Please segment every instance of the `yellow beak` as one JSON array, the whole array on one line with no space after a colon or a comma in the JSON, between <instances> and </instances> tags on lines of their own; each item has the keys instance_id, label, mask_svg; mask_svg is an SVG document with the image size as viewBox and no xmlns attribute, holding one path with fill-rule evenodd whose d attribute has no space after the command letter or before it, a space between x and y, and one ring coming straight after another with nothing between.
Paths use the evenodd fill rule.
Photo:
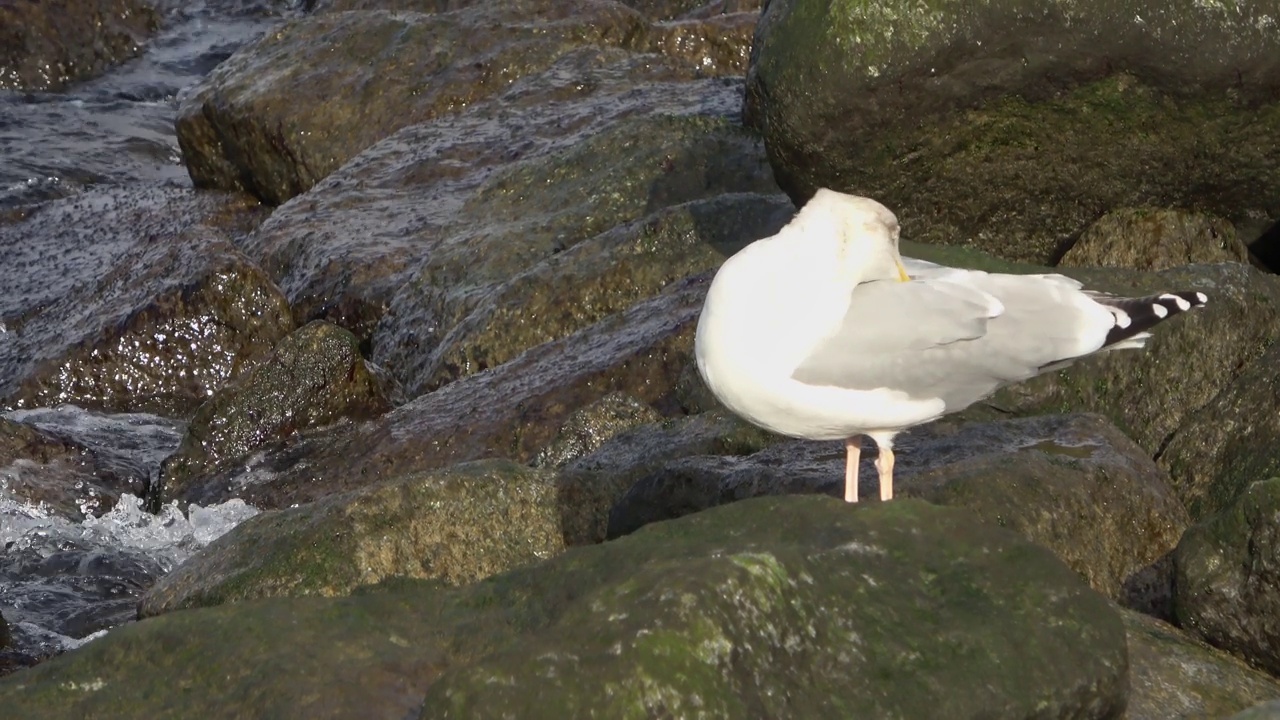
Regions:
<instances>
[{"instance_id":1,"label":"yellow beak","mask_svg":"<svg viewBox=\"0 0 1280 720\"><path fill-rule=\"evenodd\" d=\"M903 282L907 282L911 279L900 260L896 262L899 274L899 279Z\"/></svg>"}]
</instances>

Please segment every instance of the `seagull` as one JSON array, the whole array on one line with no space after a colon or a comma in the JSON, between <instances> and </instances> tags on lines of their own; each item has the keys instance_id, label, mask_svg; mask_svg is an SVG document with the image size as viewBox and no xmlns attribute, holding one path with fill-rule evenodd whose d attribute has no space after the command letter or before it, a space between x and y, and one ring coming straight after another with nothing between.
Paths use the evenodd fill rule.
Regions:
<instances>
[{"instance_id":1,"label":"seagull","mask_svg":"<svg viewBox=\"0 0 1280 720\"><path fill-rule=\"evenodd\" d=\"M893 498L893 438L903 430L961 410L1006 386L1068 365L1081 358L1108 351L1143 347L1153 325L1208 302L1205 293L1187 290L1131 299L1083 289L1082 283L1058 274L1013 275L952 268L899 256L899 221L887 207L872 199L821 189L778 234L751 243L722 264L710 285L696 331L695 354L698 370L711 391L730 411L769 431L796 438L844 441L846 452L845 501L857 502L861 435L875 442L881 501Z\"/></svg>"}]
</instances>

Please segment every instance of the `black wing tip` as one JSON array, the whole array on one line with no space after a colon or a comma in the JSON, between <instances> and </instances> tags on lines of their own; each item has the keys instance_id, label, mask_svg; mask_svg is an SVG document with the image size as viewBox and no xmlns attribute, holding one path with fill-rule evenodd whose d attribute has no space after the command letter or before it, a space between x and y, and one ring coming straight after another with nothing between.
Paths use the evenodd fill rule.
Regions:
<instances>
[{"instance_id":1,"label":"black wing tip","mask_svg":"<svg viewBox=\"0 0 1280 720\"><path fill-rule=\"evenodd\" d=\"M1116 324L1109 332L1104 343L1104 347L1132 338L1168 318L1207 304L1209 298L1204 292L1192 290L1168 292L1141 298L1097 298L1097 301L1112 308L1117 311Z\"/></svg>"}]
</instances>

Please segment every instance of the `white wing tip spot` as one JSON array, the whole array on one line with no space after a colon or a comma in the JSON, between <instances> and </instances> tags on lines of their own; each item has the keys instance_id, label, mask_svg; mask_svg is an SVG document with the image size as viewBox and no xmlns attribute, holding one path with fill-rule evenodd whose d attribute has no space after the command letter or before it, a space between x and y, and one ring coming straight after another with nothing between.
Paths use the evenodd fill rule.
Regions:
<instances>
[{"instance_id":1,"label":"white wing tip spot","mask_svg":"<svg viewBox=\"0 0 1280 720\"><path fill-rule=\"evenodd\" d=\"M1202 304L1206 304L1208 299L1206 294L1202 292L1196 292L1195 294L1198 301Z\"/></svg>"},{"instance_id":2,"label":"white wing tip spot","mask_svg":"<svg viewBox=\"0 0 1280 720\"><path fill-rule=\"evenodd\" d=\"M1191 306L1189 302L1180 296L1169 293L1167 293L1160 296L1160 300L1170 300L1174 301L1180 311L1185 311L1189 310Z\"/></svg>"},{"instance_id":3,"label":"white wing tip spot","mask_svg":"<svg viewBox=\"0 0 1280 720\"><path fill-rule=\"evenodd\" d=\"M1167 317L1168 313L1168 309L1162 305L1158 303L1154 303L1152 306L1152 310L1157 317L1163 318Z\"/></svg>"}]
</instances>

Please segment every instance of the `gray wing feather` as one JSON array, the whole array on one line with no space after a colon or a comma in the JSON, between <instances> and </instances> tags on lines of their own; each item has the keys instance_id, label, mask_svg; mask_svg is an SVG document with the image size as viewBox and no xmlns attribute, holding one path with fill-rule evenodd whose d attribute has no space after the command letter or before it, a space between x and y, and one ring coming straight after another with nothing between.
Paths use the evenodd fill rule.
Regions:
<instances>
[{"instance_id":1,"label":"gray wing feather","mask_svg":"<svg viewBox=\"0 0 1280 720\"><path fill-rule=\"evenodd\" d=\"M866 390L884 387L902 391L915 399L942 398L949 411L965 407L1004 385L1034 376L1046 366L1066 360L1080 344L1078 333L1083 320L1078 303L1063 302L1066 293L1077 293L1078 282L1059 276L1023 276L997 275L948 269L931 278L909 282L878 282L861 284L854 290L843 322L794 371L793 378L803 383Z\"/></svg>"}]
</instances>

